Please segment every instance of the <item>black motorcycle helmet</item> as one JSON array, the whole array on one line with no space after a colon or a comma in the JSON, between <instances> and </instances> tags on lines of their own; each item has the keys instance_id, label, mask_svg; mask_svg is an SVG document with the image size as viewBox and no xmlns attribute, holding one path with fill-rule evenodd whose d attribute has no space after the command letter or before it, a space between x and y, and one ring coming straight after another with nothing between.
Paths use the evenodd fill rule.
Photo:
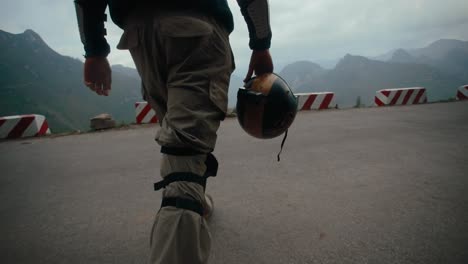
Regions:
<instances>
[{"instance_id":1,"label":"black motorcycle helmet","mask_svg":"<svg viewBox=\"0 0 468 264\"><path fill-rule=\"evenodd\" d=\"M290 126L293 122L297 112L297 99L288 85L281 77L273 73L269 73L254 77L250 80L242 87L238 90L236 111L238 120L242 128L249 134L257 138L264 139L268 139L276 137L284 133Z\"/></svg>"}]
</instances>

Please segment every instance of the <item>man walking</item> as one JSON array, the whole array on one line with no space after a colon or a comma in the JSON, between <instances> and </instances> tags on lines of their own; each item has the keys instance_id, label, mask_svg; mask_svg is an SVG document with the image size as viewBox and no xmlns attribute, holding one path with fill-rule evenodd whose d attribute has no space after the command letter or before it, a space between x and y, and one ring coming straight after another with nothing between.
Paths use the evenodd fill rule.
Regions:
<instances>
[{"instance_id":1,"label":"man walking","mask_svg":"<svg viewBox=\"0 0 468 264\"><path fill-rule=\"evenodd\" d=\"M156 141L161 147L161 181L155 184L155 190L164 188L161 208L157 214L151 232L151 250L150 263L207 263L211 246L210 235L206 220L212 210L212 199L205 194L207 178L216 175L218 164L213 154L217 137L216 133L227 111L227 96L230 76L234 69L234 60L229 42L229 35L233 29L233 19L226 0L163 0L159 1L117 0L75 0L81 39L85 50L84 83L93 91L100 95L108 96L111 89L111 70L106 58L110 51L104 26L106 6L108 7L113 21L124 30L117 48L129 50L142 80L144 96L157 114L161 127L156 136ZM252 50L251 59L245 81L256 75L273 72L273 63L269 53L271 34L267 0L237 0L248 27L250 40L249 45Z\"/></svg>"}]
</instances>

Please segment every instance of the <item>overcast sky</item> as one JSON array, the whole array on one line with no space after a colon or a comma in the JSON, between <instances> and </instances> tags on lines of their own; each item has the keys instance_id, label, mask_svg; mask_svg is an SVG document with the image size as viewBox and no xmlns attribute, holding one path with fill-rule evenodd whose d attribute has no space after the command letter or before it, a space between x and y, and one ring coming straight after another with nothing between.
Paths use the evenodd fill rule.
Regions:
<instances>
[{"instance_id":1,"label":"overcast sky","mask_svg":"<svg viewBox=\"0 0 468 264\"><path fill-rule=\"evenodd\" d=\"M356 55L373 56L380 55L395 48L413 48L422 47L438 39L445 38L468 40L468 1L463 0L334 0L272 0L270 4L270 12L273 35L271 51L277 72L285 65L298 60L309 60L317 62L339 59L348 53ZM62 54L82 59L83 51L78 32L73 0L8 0L2 2L0 13L0 29L13 33L20 33L27 29L31 29L39 33L52 48ZM234 14L236 29L231 35L231 43L236 57L237 75L244 76L250 54L247 28L235 0L227 0ZM123 31L111 23L107 23L108 39L112 49L109 59L112 64L123 64L134 68L129 52L116 50L115 47Z\"/></svg>"}]
</instances>

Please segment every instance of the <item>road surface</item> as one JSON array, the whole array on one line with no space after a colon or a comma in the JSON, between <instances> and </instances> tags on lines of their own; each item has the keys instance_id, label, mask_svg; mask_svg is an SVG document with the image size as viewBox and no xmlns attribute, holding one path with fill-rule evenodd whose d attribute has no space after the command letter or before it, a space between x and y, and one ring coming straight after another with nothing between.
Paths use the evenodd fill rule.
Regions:
<instances>
[{"instance_id":1,"label":"road surface","mask_svg":"<svg viewBox=\"0 0 468 264\"><path fill-rule=\"evenodd\" d=\"M213 237L211 263L220 264L259 263L442 263L468 263L468 101L413 106L301 112L290 130L280 162L275 161L282 138L264 141L251 138L240 129L235 119L227 119L220 130L216 155L221 163L217 178L209 180L208 191L214 196L216 209L210 223ZM5 141L0 144L0 263L146 263L151 223L160 203L160 193L152 191L152 183L158 179L160 152L153 139L156 126L143 126L136 128L59 137Z\"/></svg>"}]
</instances>

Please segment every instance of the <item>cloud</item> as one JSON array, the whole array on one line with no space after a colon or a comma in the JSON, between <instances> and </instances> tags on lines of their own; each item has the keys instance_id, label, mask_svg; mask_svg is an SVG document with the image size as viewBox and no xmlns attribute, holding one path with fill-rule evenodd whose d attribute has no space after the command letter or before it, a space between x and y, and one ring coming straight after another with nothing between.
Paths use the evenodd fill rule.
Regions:
<instances>
[{"instance_id":1,"label":"cloud","mask_svg":"<svg viewBox=\"0 0 468 264\"><path fill-rule=\"evenodd\" d=\"M421 47L442 38L468 39L468 17L466 13L468 6L465 0L395 0L391 1L375 0L346 1L340 0L289 0L287 1L270 1L270 13L273 36L271 52L278 72L285 64L304 59L316 61L339 58L348 53L369 56L374 56L395 48L410 48ZM83 50L79 37L73 0L17 0L4 2L0 14L0 24L3 30L18 33L30 28L38 32L52 48L66 55L82 58ZM232 47L236 58L237 70L236 74L243 76L247 68L251 52L248 47L248 34L246 25L235 0L227 0L235 17L235 30L230 37ZM119 41L122 30L111 23L107 23L108 40L113 50L109 58L112 64L122 64L133 67L133 63L128 51L118 51L115 47Z\"/></svg>"}]
</instances>

